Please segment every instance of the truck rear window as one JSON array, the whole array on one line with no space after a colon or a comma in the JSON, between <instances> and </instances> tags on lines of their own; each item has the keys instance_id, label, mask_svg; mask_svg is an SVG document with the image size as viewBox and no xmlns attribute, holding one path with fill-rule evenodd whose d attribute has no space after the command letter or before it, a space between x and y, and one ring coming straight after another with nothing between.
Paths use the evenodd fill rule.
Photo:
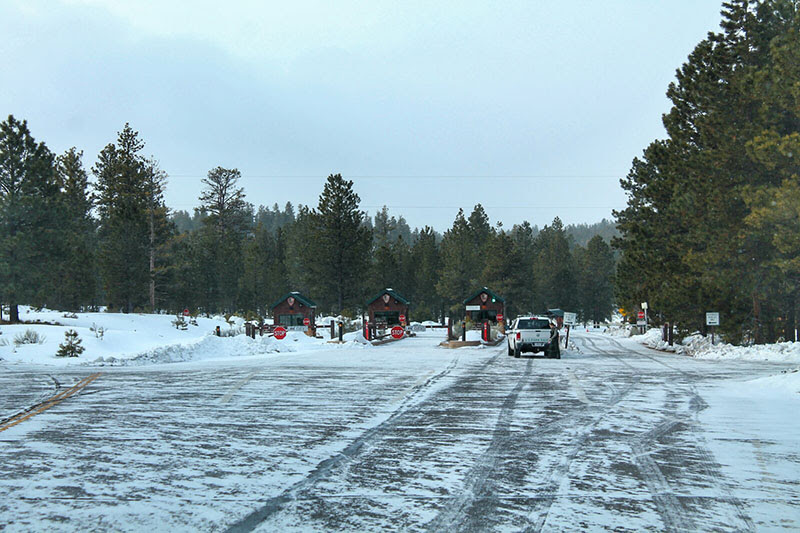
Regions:
<instances>
[{"instance_id":1,"label":"truck rear window","mask_svg":"<svg viewBox=\"0 0 800 533\"><path fill-rule=\"evenodd\" d=\"M536 319L532 320L524 319L520 319L517 328L520 329L549 329L550 325L548 320L538 320Z\"/></svg>"}]
</instances>

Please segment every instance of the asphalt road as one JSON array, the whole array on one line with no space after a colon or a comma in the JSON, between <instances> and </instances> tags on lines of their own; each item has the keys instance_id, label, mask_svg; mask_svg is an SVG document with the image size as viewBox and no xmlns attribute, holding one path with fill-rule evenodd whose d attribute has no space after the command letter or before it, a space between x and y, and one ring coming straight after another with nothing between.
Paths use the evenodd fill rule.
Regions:
<instances>
[{"instance_id":1,"label":"asphalt road","mask_svg":"<svg viewBox=\"0 0 800 533\"><path fill-rule=\"evenodd\" d=\"M782 442L766 441L747 429L745 407L740 418L711 414L708 396L724 384L776 373L782 366L767 363L702 361L657 352L598 334L574 334L577 350L564 351L561 360L507 357L504 344L496 348L448 350L435 347L435 339L424 336L369 350L334 350L225 364L178 364L136 368L51 368L0 365L0 429L33 412L37 413L0 432L0 528L9 531L51 530L194 531L377 530L449 531L614 529L619 531L800 529L800 489L795 485L800 446L797 429L788 429ZM83 387L72 388L97 371L103 374Z\"/></svg>"}]
</instances>

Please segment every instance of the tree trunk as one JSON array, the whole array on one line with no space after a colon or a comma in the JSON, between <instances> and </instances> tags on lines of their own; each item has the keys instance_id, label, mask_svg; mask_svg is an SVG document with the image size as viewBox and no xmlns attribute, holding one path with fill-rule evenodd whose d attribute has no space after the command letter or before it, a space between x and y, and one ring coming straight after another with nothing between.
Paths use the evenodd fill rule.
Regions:
<instances>
[{"instance_id":1,"label":"tree trunk","mask_svg":"<svg viewBox=\"0 0 800 533\"><path fill-rule=\"evenodd\" d=\"M755 344L762 344L761 326L761 322L760 318L761 312L761 306L755 291L752 296L753 304L754 330L753 335Z\"/></svg>"},{"instance_id":2,"label":"tree trunk","mask_svg":"<svg viewBox=\"0 0 800 533\"><path fill-rule=\"evenodd\" d=\"M155 240L154 217L153 211L151 207L149 223L150 227L149 271L150 275L149 292L149 296L151 312L155 312Z\"/></svg>"}]
</instances>

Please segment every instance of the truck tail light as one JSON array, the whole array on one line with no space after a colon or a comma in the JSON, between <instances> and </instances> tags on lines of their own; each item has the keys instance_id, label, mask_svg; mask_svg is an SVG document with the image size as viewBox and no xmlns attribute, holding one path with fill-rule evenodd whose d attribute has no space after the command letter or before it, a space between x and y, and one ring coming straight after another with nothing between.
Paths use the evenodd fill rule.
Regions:
<instances>
[{"instance_id":1,"label":"truck tail light","mask_svg":"<svg viewBox=\"0 0 800 533\"><path fill-rule=\"evenodd\" d=\"M516 335L516 340L521 340L521 332L517 332Z\"/></svg>"}]
</instances>

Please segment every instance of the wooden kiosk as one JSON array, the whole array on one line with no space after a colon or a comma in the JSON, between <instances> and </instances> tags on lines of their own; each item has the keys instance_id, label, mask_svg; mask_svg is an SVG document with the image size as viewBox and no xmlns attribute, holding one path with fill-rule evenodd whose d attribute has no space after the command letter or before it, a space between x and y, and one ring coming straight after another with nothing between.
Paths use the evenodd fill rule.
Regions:
<instances>
[{"instance_id":1,"label":"wooden kiosk","mask_svg":"<svg viewBox=\"0 0 800 533\"><path fill-rule=\"evenodd\" d=\"M367 303L367 307L369 323L381 329L398 325L406 326L410 321L410 317L409 312L410 302L391 288L387 288L379 293ZM404 319L401 324L401 315Z\"/></svg>"},{"instance_id":2,"label":"wooden kiosk","mask_svg":"<svg viewBox=\"0 0 800 533\"><path fill-rule=\"evenodd\" d=\"M483 287L474 293L464 301L465 309L465 316L473 323L478 323L488 321L498 324L498 315L505 319L505 299L495 293L487 287Z\"/></svg>"},{"instance_id":3,"label":"wooden kiosk","mask_svg":"<svg viewBox=\"0 0 800 533\"><path fill-rule=\"evenodd\" d=\"M313 331L315 327L316 304L311 300L298 292L291 292L285 295L271 306L272 314L275 326L281 325L287 329L302 330L309 329ZM304 319L309 318L309 326L304 325Z\"/></svg>"}]
</instances>

